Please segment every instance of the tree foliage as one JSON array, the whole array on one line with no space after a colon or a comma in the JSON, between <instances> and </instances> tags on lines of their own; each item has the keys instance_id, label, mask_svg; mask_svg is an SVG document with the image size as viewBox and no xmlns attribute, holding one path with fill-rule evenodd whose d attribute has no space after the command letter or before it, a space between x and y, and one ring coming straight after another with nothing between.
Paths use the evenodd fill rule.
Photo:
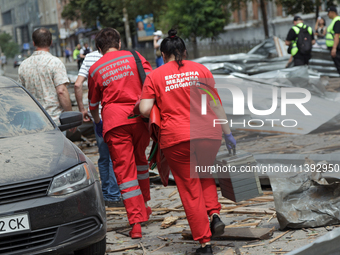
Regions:
<instances>
[{"instance_id":1,"label":"tree foliage","mask_svg":"<svg viewBox=\"0 0 340 255\"><path fill-rule=\"evenodd\" d=\"M191 39L195 43L197 37L204 38L215 38L222 32L227 20L227 15L223 7L223 1L217 0L207 0L203 1L199 0L172 0L167 2L167 8L162 25L164 31L174 28L178 29L179 34L184 38Z\"/></svg>"},{"instance_id":2,"label":"tree foliage","mask_svg":"<svg viewBox=\"0 0 340 255\"><path fill-rule=\"evenodd\" d=\"M2 50L7 57L12 58L17 54L19 53L19 45L16 43L12 41L12 36L9 34L4 32L0 34L0 46Z\"/></svg>"},{"instance_id":3,"label":"tree foliage","mask_svg":"<svg viewBox=\"0 0 340 255\"><path fill-rule=\"evenodd\" d=\"M62 13L62 17L71 20L76 20L80 19L88 27L95 27L98 20L102 26L107 27L113 27L122 32L124 29L124 25L122 20L123 16L122 9L116 7L114 3L116 1L92 0L70 0L68 4L64 8Z\"/></svg>"},{"instance_id":4,"label":"tree foliage","mask_svg":"<svg viewBox=\"0 0 340 255\"><path fill-rule=\"evenodd\" d=\"M68 4L63 8L62 17L71 20L76 20L80 19L87 27L95 27L97 19L99 21L102 27L112 27L116 29L120 32L123 42L125 39L125 31L123 19L123 8L126 8L128 14L130 29L133 35L135 32L135 19L137 15L141 15L153 13L155 22L159 21L159 16L166 5L166 1L152 0L77 0L70 0Z\"/></svg>"},{"instance_id":5,"label":"tree foliage","mask_svg":"<svg viewBox=\"0 0 340 255\"><path fill-rule=\"evenodd\" d=\"M200 0L167 0L163 1L155 0L127 0L123 1L119 0L70 0L62 12L62 17L71 20L75 20L80 19L89 27L95 26L97 18L103 27L116 27L120 32L124 32L124 25L122 20L123 16L123 8L126 8L130 22L134 24L134 20L137 15L142 15L152 13L154 14L154 20L156 24L162 24L164 29L168 30L171 27L177 27L182 35L187 38L194 36L199 36L202 38L211 38L215 37L222 31L225 24L227 15L223 8L223 0L208 0L204 1Z\"/></svg>"},{"instance_id":6,"label":"tree foliage","mask_svg":"<svg viewBox=\"0 0 340 255\"><path fill-rule=\"evenodd\" d=\"M129 18L129 20L134 21L137 16L140 15L148 14L153 13L154 17L154 21L156 24L161 20L163 15L162 15L165 10L166 12L166 3L169 1L165 0L161 1L157 0L124 0L126 1L118 0L102 0L105 5L105 6L109 6L119 10L126 8Z\"/></svg>"}]
</instances>

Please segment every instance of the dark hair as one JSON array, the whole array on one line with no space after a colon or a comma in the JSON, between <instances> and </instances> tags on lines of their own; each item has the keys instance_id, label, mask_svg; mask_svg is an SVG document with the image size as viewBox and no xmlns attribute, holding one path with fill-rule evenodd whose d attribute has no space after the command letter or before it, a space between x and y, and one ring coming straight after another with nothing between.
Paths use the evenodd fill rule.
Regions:
<instances>
[{"instance_id":1,"label":"dark hair","mask_svg":"<svg viewBox=\"0 0 340 255\"><path fill-rule=\"evenodd\" d=\"M324 22L324 26L326 26L326 22L324 18L322 16L321 18Z\"/></svg>"},{"instance_id":2,"label":"dark hair","mask_svg":"<svg viewBox=\"0 0 340 255\"><path fill-rule=\"evenodd\" d=\"M44 48L49 47L51 46L52 40L52 35L50 31L46 28L44 27L42 27L35 30L32 35L32 39L36 47Z\"/></svg>"},{"instance_id":3,"label":"dark hair","mask_svg":"<svg viewBox=\"0 0 340 255\"><path fill-rule=\"evenodd\" d=\"M119 49L120 35L120 34L116 29L110 28L104 28L97 34L95 38L96 47L99 51L99 47L104 55L108 50L110 48L114 48Z\"/></svg>"},{"instance_id":4,"label":"dark hair","mask_svg":"<svg viewBox=\"0 0 340 255\"><path fill-rule=\"evenodd\" d=\"M175 61L177 62L179 68L183 65L182 60L187 57L186 48L184 41L179 37L177 35L177 31L173 29L172 29L168 31L168 37L165 38L162 42L160 47L160 51L167 57L169 57L172 55L176 56L175 57Z\"/></svg>"}]
</instances>

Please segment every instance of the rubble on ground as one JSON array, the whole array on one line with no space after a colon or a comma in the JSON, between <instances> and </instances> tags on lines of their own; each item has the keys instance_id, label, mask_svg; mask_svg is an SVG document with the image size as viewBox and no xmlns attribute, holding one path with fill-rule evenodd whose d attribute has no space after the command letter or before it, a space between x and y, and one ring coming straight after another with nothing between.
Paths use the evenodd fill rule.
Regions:
<instances>
[{"instance_id":1,"label":"rubble on ground","mask_svg":"<svg viewBox=\"0 0 340 255\"><path fill-rule=\"evenodd\" d=\"M218 190L219 200L222 206L221 216L226 225L226 231L222 239L211 240L216 254L285 254L312 242L332 230L338 228L338 224L325 227L315 227L292 230L280 230L280 226L275 209L273 192L269 189L263 191L263 196L258 197L236 203L223 197ZM107 208L107 254L114 254L160 254L192 254L198 246L198 242L190 240L190 230L176 186L172 183L167 187L163 187L156 175L150 176L151 184L151 200L149 204L153 211L151 219L142 226L143 239L131 239L128 235L130 229L124 208ZM248 141L261 143L265 144L271 141L276 142L283 138L288 140L289 136L276 136L254 137L253 134L237 133L239 147L245 146L250 149L255 148L246 145ZM95 142L94 135L76 143L93 162L97 163L99 156ZM337 133L323 133L325 143ZM161 228L164 221L172 223L166 228ZM226 149L222 144L221 151ZM295 139L291 139L292 144ZM299 149L291 147L290 149ZM316 145L320 142L316 141Z\"/></svg>"},{"instance_id":2,"label":"rubble on ground","mask_svg":"<svg viewBox=\"0 0 340 255\"><path fill-rule=\"evenodd\" d=\"M237 143L237 151L244 151L253 155L256 160L255 166L260 170L257 174L263 189L263 195L237 202L224 198L219 190L219 201L222 205L221 216L226 225L225 234L218 239L211 240L216 254L296 254L310 254L294 252L299 248L314 241L327 233L332 237L321 238L319 242L331 242L335 232L339 230L339 215L337 203L338 192L337 183L340 178L339 172L329 171L331 165L340 167L340 84L340 79L326 77L338 76L328 51L323 49L313 49L310 67L302 67L284 68L289 58L283 41L274 37L266 40L246 54L240 54L201 58L194 60L205 65L213 73L220 96L228 118L238 122L244 120L255 128L235 126L232 130ZM192 254L198 246L198 242L192 240L190 230L180 198L172 176L168 187L162 187L157 169L150 171L151 191L151 200L149 204L153 211L150 220L142 225L143 239L132 240L128 235L130 229L124 208L107 208L107 254ZM271 108L273 100L273 91L285 88L304 88L310 91L311 99L304 105L311 112L312 116L306 116L296 108L287 114L286 119L295 119L300 122L296 127L284 128L281 124L282 119L281 108L281 93L278 94L278 106L272 114L264 116L255 115L246 107L243 115L233 115L233 97L225 84L235 86L243 92L246 106L249 86L253 89L254 97L253 103L255 109L266 110ZM88 123L83 129L80 141L75 142L93 162L97 163L99 156L94 135L89 135L93 123ZM294 169L299 170L306 165L310 166L319 164L326 167L322 175L329 184L315 184L316 176L305 178L297 177ZM296 175L287 181L294 181L300 185L294 189L292 183L282 183L282 179L273 179L273 192L269 186L271 175L262 169L268 166L289 168L287 176ZM84 83L84 104L87 108L87 89ZM219 154L227 151L223 139ZM280 119L274 126L265 119ZM317 193L321 186L330 192ZM72 104L76 107L75 96L71 94ZM328 200L333 200L329 204L332 208L325 207ZM308 251L314 247L310 245L304 248ZM146 151L147 156L151 149L150 145ZM289 203L291 198L298 204ZM296 218L288 218L291 213ZM259 126L261 121L266 124Z\"/></svg>"}]
</instances>

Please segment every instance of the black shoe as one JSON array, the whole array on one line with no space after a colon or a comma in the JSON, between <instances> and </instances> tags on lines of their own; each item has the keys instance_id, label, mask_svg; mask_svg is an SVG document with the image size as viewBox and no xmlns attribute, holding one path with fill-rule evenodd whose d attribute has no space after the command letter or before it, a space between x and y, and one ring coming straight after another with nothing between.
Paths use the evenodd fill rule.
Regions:
<instances>
[{"instance_id":1,"label":"black shoe","mask_svg":"<svg viewBox=\"0 0 340 255\"><path fill-rule=\"evenodd\" d=\"M111 201L105 200L104 203L105 201L105 206L110 207L124 207L124 204L121 198L120 200L115 201Z\"/></svg>"},{"instance_id":2,"label":"black shoe","mask_svg":"<svg viewBox=\"0 0 340 255\"><path fill-rule=\"evenodd\" d=\"M202 254L208 255L212 255L213 253L211 245L207 245L203 248L204 247L201 247L197 249L195 254L197 255Z\"/></svg>"},{"instance_id":3,"label":"black shoe","mask_svg":"<svg viewBox=\"0 0 340 255\"><path fill-rule=\"evenodd\" d=\"M217 215L213 215L213 218L211 222L210 223L210 227L212 235L212 238L215 237L221 236L224 233L225 225L221 220L219 216Z\"/></svg>"}]
</instances>

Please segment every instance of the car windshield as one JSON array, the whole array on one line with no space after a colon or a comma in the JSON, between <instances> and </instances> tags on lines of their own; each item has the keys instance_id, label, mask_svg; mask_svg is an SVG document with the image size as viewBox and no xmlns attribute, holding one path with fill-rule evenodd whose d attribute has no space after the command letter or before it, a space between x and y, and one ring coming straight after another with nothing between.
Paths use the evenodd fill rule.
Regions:
<instances>
[{"instance_id":1,"label":"car windshield","mask_svg":"<svg viewBox=\"0 0 340 255\"><path fill-rule=\"evenodd\" d=\"M3 138L17 136L35 133L39 132L43 132L54 129L53 125L35 102L22 88L18 87L6 87L0 89L0 138Z\"/></svg>"}]
</instances>

